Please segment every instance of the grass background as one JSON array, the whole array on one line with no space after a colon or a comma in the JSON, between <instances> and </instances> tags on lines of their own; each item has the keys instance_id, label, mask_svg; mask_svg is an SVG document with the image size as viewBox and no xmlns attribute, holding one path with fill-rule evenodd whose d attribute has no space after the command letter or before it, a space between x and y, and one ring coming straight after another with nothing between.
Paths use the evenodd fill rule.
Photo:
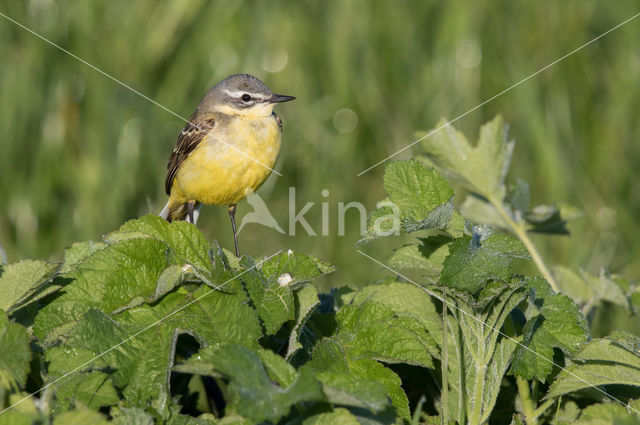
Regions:
<instances>
[{"instance_id":1,"label":"grass background","mask_svg":"<svg viewBox=\"0 0 640 425\"><path fill-rule=\"evenodd\" d=\"M503 0L441 2L435 1L189 1L118 0L83 2L67 0L0 1L1 11L179 114L188 117L208 88L233 72L254 73L276 92L298 96L296 101L277 107L285 123L282 154L277 168L284 176L274 176L258 191L282 227L287 230L289 187L296 187L297 212L308 202L316 202L306 217L319 236L310 236L298 225L295 236L283 235L258 225L249 225L239 234L242 252L265 256L279 249L294 248L326 259L340 268L324 284L338 285L378 278L382 272L354 250L359 231L357 212L349 211L346 236L337 236L337 202L360 201L371 210L384 195L381 185L382 165L357 178L356 174L410 143L417 132L432 128L440 117L454 118L640 11L638 2L593 0L518 2ZM133 217L159 212L166 200L163 185L167 158L184 123L172 115L0 17L0 243L10 263L26 257L60 259L65 247L78 240L96 239ZM595 274L603 267L631 276L640 276L640 240L637 223L640 212L640 83L639 19L633 21L456 122L474 141L479 125L500 112L510 124L511 135L517 142L509 180L521 178L530 182L534 204L566 201L584 210L584 216L570 225L573 237L534 237L548 263L584 267ZM231 232L225 207L205 207L199 223L205 234L232 249ZM372 255L384 259L401 239L364 247ZM321 202L328 202L330 236L321 236ZM346 107L357 115L357 127L344 133L345 114L335 114ZM239 205L239 218L252 209L244 202ZM412 156L409 149L395 159Z\"/></svg>"}]
</instances>

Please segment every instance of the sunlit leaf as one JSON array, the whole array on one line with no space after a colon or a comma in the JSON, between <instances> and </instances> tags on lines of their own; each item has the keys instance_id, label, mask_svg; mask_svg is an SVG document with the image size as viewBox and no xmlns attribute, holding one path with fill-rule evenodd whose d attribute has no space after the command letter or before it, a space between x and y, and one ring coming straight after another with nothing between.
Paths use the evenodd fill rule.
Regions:
<instances>
[{"instance_id":1,"label":"sunlit leaf","mask_svg":"<svg viewBox=\"0 0 640 425\"><path fill-rule=\"evenodd\" d=\"M479 290L489 279L507 281L511 278L511 262L513 257L528 258L528 253L520 241L506 234L495 233L482 240L481 235L463 236L455 240L449 248L449 256L445 259L441 278L443 283L452 288L473 293Z\"/></svg>"},{"instance_id":2,"label":"sunlit leaf","mask_svg":"<svg viewBox=\"0 0 640 425\"><path fill-rule=\"evenodd\" d=\"M5 312L0 310L0 393L2 388L15 390L19 387L23 387L25 384L32 354L29 344L29 336L26 329L22 326L18 324L10 322Z\"/></svg>"},{"instance_id":3,"label":"sunlit leaf","mask_svg":"<svg viewBox=\"0 0 640 425\"><path fill-rule=\"evenodd\" d=\"M442 269L445 258L449 255L449 248L453 240L452 238L444 235L439 235L426 238L419 238L420 244L416 244L406 245L396 250L388 262L391 268L409 268L418 269L426 275L431 276L435 276L439 275Z\"/></svg>"},{"instance_id":4,"label":"sunlit leaf","mask_svg":"<svg viewBox=\"0 0 640 425\"><path fill-rule=\"evenodd\" d=\"M623 332L618 332L606 338L589 341L571 358L575 363L560 372L552 384L546 397L553 398L582 389L597 386L615 384L640 387L640 338Z\"/></svg>"},{"instance_id":5,"label":"sunlit leaf","mask_svg":"<svg viewBox=\"0 0 640 425\"><path fill-rule=\"evenodd\" d=\"M491 121L481 127L479 140L476 146L471 146L464 134L457 130L445 120L441 120L435 127L439 128L445 126L442 130L434 132L431 136L424 139L421 144L429 163L433 164L446 176L460 183L466 188L487 198L503 199L506 194L504 179L508 170L514 145L513 141L507 141L507 128L502 118L498 116Z\"/></svg>"},{"instance_id":6,"label":"sunlit leaf","mask_svg":"<svg viewBox=\"0 0 640 425\"><path fill-rule=\"evenodd\" d=\"M42 293L46 286L51 284L50 281L55 274L59 266L58 264L48 263L44 261L25 260L20 262L2 267L0 277L0 309L10 313L20 307L41 297Z\"/></svg>"},{"instance_id":7,"label":"sunlit leaf","mask_svg":"<svg viewBox=\"0 0 640 425\"><path fill-rule=\"evenodd\" d=\"M523 343L517 348L511 372L526 379L537 379L543 382L551 372L553 365L553 349L558 348L567 353L574 353L588 338L588 328L586 320L575 303L567 296L560 294L554 294L546 281L536 278L529 281L531 293L529 317L523 331Z\"/></svg>"}]
</instances>

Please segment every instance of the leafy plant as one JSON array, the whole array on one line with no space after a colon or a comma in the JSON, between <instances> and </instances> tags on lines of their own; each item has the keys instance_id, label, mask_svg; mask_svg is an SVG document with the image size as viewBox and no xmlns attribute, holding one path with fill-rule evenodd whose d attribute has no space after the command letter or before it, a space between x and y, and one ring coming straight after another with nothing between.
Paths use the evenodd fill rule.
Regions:
<instances>
[{"instance_id":1,"label":"leafy plant","mask_svg":"<svg viewBox=\"0 0 640 425\"><path fill-rule=\"evenodd\" d=\"M498 117L483 127L476 147L452 127L423 145L424 153L416 159L387 164L383 183L388 195L371 214L361 244L403 233L418 235L416 242L397 248L387 263L372 259L391 274L357 287L339 287L320 295L311 281L334 270L322 260L289 250L258 258L234 258L187 222L167 223L155 215L129 221L100 241L76 243L66 251L62 265L30 260L2 267L0 278L0 424L42 423L189 424L302 423L306 424L499 423L594 423L599 416L623 423L640 420L640 338L618 330L605 338L590 338L590 319L603 302L613 302L636 315L640 290L634 282L604 272L598 277L557 266L548 268L528 233L566 234L569 207L529 208L527 183L519 182L510 190L504 182L514 142L507 142L505 125ZM443 175L469 192L459 212L454 209L454 189ZM519 272L517 263L532 260L542 276L525 276Z\"/></svg>"}]
</instances>

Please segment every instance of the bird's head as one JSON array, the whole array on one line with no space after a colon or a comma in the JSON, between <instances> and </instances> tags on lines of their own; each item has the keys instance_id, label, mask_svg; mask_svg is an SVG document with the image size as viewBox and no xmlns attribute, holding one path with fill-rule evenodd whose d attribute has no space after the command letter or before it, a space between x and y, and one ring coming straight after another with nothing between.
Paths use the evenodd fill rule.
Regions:
<instances>
[{"instance_id":1,"label":"bird's head","mask_svg":"<svg viewBox=\"0 0 640 425\"><path fill-rule=\"evenodd\" d=\"M198 110L202 112L218 112L230 115L239 115L255 117L267 117L271 115L275 104L290 101L296 98L292 96L275 94L258 79L252 75L244 74L235 74L228 77L210 89L200 104Z\"/></svg>"}]
</instances>

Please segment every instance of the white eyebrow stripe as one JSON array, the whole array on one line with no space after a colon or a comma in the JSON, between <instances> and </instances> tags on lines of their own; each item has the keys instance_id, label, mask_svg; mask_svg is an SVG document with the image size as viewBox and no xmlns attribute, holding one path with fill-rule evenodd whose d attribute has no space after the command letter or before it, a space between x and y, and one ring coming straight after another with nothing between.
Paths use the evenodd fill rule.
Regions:
<instances>
[{"instance_id":1,"label":"white eyebrow stripe","mask_svg":"<svg viewBox=\"0 0 640 425\"><path fill-rule=\"evenodd\" d=\"M225 88L224 92L228 95L235 98L239 98L244 94L249 94L256 100L263 100L267 97L261 94L252 93L254 94L249 93L246 91L234 91L226 90Z\"/></svg>"},{"instance_id":2,"label":"white eyebrow stripe","mask_svg":"<svg viewBox=\"0 0 640 425\"><path fill-rule=\"evenodd\" d=\"M231 91L224 89L225 93L232 97L239 97L243 94L247 92L243 91Z\"/></svg>"}]
</instances>

